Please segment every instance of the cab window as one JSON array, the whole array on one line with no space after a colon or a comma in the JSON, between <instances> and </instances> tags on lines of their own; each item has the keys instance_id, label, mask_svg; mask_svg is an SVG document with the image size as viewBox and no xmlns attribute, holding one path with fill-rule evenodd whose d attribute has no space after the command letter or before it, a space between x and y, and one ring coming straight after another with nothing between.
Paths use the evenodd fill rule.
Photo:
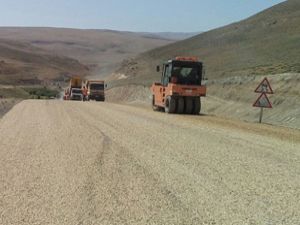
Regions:
<instances>
[{"instance_id":1,"label":"cab window","mask_svg":"<svg viewBox=\"0 0 300 225\"><path fill-rule=\"evenodd\" d=\"M164 70L162 81L163 86L167 86L170 80L171 74L171 65L165 65Z\"/></svg>"}]
</instances>

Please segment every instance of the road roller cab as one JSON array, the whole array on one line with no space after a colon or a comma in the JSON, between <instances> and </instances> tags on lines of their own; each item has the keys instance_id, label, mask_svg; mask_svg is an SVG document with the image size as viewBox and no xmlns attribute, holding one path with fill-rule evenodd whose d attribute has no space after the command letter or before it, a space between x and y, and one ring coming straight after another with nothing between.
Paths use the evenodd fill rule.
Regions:
<instances>
[{"instance_id":1,"label":"road roller cab","mask_svg":"<svg viewBox=\"0 0 300 225\"><path fill-rule=\"evenodd\" d=\"M195 57L177 57L173 60L170 60L163 64L162 72L161 83L154 83L151 88L152 92L152 106L154 110L158 110L163 109L168 113L178 113L195 114L199 114L201 110L201 97L206 95L206 86L202 84L203 78L203 64ZM160 70L160 66L157 66L157 72L161 71Z\"/></svg>"}]
</instances>

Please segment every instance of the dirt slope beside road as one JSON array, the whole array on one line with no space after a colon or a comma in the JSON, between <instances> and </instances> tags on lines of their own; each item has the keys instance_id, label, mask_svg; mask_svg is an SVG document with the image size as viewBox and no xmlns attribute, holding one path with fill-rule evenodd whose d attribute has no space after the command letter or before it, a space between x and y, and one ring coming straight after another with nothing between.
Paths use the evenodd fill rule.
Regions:
<instances>
[{"instance_id":1,"label":"dirt slope beside road","mask_svg":"<svg viewBox=\"0 0 300 225\"><path fill-rule=\"evenodd\" d=\"M19 102L22 100L16 99L0 99L0 120L4 114L8 112L11 108Z\"/></svg>"},{"instance_id":2,"label":"dirt slope beside road","mask_svg":"<svg viewBox=\"0 0 300 225\"><path fill-rule=\"evenodd\" d=\"M207 97L202 98L202 107L201 112L206 114L252 122L258 122L260 110L261 109L253 107L253 104L260 95L254 92L256 88L266 76L269 80L274 91L274 95L268 95L273 107L272 109L264 109L263 123L288 127L296 129L300 129L300 73L287 73L282 74L258 76L251 75L244 77L235 76L222 79L210 80L206 82L207 90L208 90ZM152 93L150 89L150 85L126 85L123 86L111 88L106 91L106 99L111 102L125 102L131 104L136 104L150 106L152 102Z\"/></svg>"},{"instance_id":3,"label":"dirt slope beside road","mask_svg":"<svg viewBox=\"0 0 300 225\"><path fill-rule=\"evenodd\" d=\"M23 101L4 116L0 123L0 224L81 224L245 224L298 224L300 217L300 150L300 132L294 130L234 122L207 116L190 116L168 115L134 107L105 103L92 103L53 101Z\"/></svg>"}]
</instances>

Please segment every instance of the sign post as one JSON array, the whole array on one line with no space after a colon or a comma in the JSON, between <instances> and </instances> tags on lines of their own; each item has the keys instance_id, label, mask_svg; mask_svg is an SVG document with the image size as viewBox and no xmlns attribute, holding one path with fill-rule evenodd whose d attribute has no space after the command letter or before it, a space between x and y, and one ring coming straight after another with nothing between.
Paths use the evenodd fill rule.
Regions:
<instances>
[{"instance_id":1,"label":"sign post","mask_svg":"<svg viewBox=\"0 0 300 225\"><path fill-rule=\"evenodd\" d=\"M260 107L260 112L259 123L262 123L263 115L263 109L266 108L272 108L272 105L267 95L268 94L274 94L274 93L270 84L267 78L264 78L264 79L255 90L255 93L261 93L261 94L258 99L257 99L253 105L253 107Z\"/></svg>"},{"instance_id":2,"label":"sign post","mask_svg":"<svg viewBox=\"0 0 300 225\"><path fill-rule=\"evenodd\" d=\"M263 113L263 107L261 107L260 115L259 122L260 123L262 123Z\"/></svg>"}]
</instances>

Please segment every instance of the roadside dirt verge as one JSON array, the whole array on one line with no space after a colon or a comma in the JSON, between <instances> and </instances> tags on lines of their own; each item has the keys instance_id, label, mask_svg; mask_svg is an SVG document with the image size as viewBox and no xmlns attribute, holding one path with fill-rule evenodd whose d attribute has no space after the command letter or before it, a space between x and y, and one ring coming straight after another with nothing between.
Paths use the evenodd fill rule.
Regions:
<instances>
[{"instance_id":1,"label":"roadside dirt verge","mask_svg":"<svg viewBox=\"0 0 300 225\"><path fill-rule=\"evenodd\" d=\"M22 101L18 99L0 99L0 119L12 108L18 103Z\"/></svg>"},{"instance_id":2,"label":"roadside dirt verge","mask_svg":"<svg viewBox=\"0 0 300 225\"><path fill-rule=\"evenodd\" d=\"M205 114L213 115L245 121L257 123L258 121L260 110L252 106L255 101L260 95L253 92L255 89L265 76L258 76L250 75L243 77L230 77L225 79L211 80L207 82L208 92L208 96L203 98L202 99L202 113ZM263 122L266 124L288 127L296 129L300 129L300 74L294 73L289 74L267 75L275 92L275 95L268 95L273 105L273 109L265 109L264 112ZM151 107L151 92L149 86L135 85L129 85L125 86L113 88L107 91L108 101L113 102L141 105Z\"/></svg>"}]
</instances>

